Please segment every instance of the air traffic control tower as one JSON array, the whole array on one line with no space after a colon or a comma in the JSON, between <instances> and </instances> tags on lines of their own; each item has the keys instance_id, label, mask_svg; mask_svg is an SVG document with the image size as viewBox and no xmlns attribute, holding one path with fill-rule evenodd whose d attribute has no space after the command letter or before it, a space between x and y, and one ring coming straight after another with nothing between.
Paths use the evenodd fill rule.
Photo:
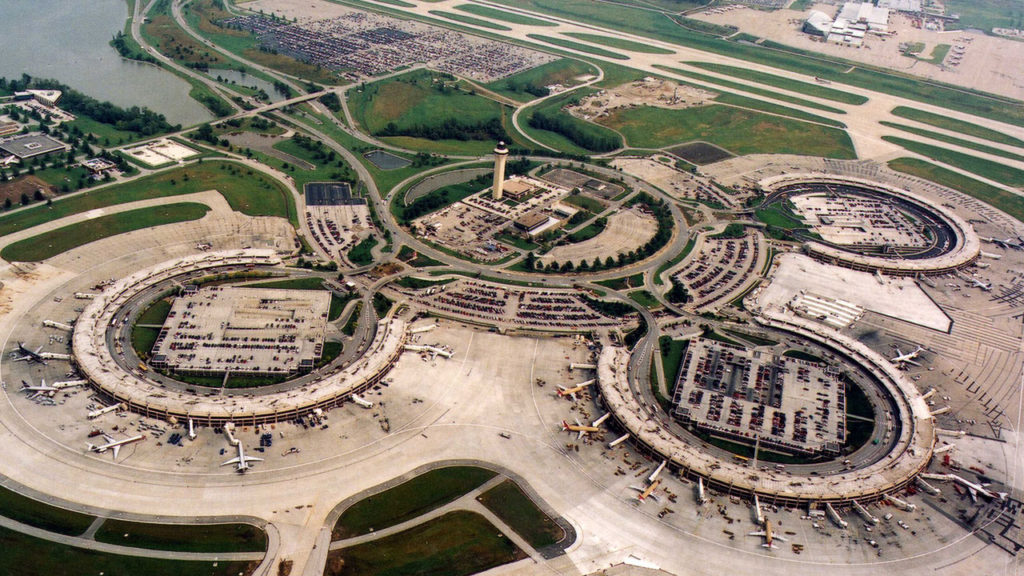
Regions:
<instances>
[{"instance_id":1,"label":"air traffic control tower","mask_svg":"<svg viewBox=\"0 0 1024 576\"><path fill-rule=\"evenodd\" d=\"M498 146L494 149L495 159L492 192L492 199L496 201L502 200L503 189L503 185L505 177L505 168L508 155L508 151L503 141L499 141Z\"/></svg>"}]
</instances>

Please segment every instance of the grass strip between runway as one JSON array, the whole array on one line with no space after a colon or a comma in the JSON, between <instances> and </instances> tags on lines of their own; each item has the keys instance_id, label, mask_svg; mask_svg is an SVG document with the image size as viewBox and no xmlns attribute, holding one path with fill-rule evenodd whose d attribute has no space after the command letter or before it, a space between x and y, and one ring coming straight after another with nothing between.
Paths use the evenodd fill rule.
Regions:
<instances>
[{"instance_id":1,"label":"grass strip between runway","mask_svg":"<svg viewBox=\"0 0 1024 576\"><path fill-rule=\"evenodd\" d=\"M144 208L99 217L63 227L13 243L0 250L0 257L10 262L32 262L41 261L86 244L116 235L161 225L197 220L206 215L210 208L206 205L195 203L178 203Z\"/></svg>"},{"instance_id":2,"label":"grass strip between runway","mask_svg":"<svg viewBox=\"0 0 1024 576\"><path fill-rule=\"evenodd\" d=\"M334 540L365 534L399 524L417 517L446 504L473 490L495 476L493 471L471 466L454 466L432 470L394 487L356 502L342 513L334 528Z\"/></svg>"},{"instance_id":3,"label":"grass strip between runway","mask_svg":"<svg viewBox=\"0 0 1024 576\"><path fill-rule=\"evenodd\" d=\"M4 487L0 487L0 516L34 527L65 535L77 535L85 532L95 519L93 516L76 512L53 506L23 495Z\"/></svg>"},{"instance_id":4,"label":"grass strip between runway","mask_svg":"<svg viewBox=\"0 0 1024 576\"><path fill-rule=\"evenodd\" d=\"M185 525L177 524L157 524L107 519L94 536L96 541L138 548L184 552L211 553L264 552L267 548L267 537L264 531L252 525L242 523Z\"/></svg>"},{"instance_id":5,"label":"grass strip between runway","mask_svg":"<svg viewBox=\"0 0 1024 576\"><path fill-rule=\"evenodd\" d=\"M565 536L564 530L535 504L515 482L509 479L502 482L478 497L479 501L496 515L534 548L539 549L552 545L562 540Z\"/></svg>"}]
</instances>

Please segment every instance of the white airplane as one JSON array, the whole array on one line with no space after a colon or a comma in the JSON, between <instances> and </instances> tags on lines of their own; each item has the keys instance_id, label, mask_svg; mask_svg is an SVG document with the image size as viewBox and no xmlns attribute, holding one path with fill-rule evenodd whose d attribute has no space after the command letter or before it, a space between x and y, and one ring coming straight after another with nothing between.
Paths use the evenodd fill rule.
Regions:
<instances>
[{"instance_id":1,"label":"white airplane","mask_svg":"<svg viewBox=\"0 0 1024 576\"><path fill-rule=\"evenodd\" d=\"M240 441L237 446L238 450L238 456L223 463L221 466L224 466L232 464L236 464L238 468L236 468L239 473L243 473L250 468L249 462L259 462L264 460L262 458L254 457L245 455L242 443Z\"/></svg>"},{"instance_id":2,"label":"white airplane","mask_svg":"<svg viewBox=\"0 0 1024 576\"><path fill-rule=\"evenodd\" d=\"M747 535L761 537L765 540L761 547L772 549L779 549L774 544L775 539L786 543L787 539L781 536L774 534L770 520L766 519L764 525L764 530L750 533Z\"/></svg>"},{"instance_id":3,"label":"white airplane","mask_svg":"<svg viewBox=\"0 0 1024 576\"><path fill-rule=\"evenodd\" d=\"M696 491L697 501L698 505L703 505L707 502L707 498L705 492L703 480L702 478L698 478L698 481Z\"/></svg>"},{"instance_id":4,"label":"white airplane","mask_svg":"<svg viewBox=\"0 0 1024 576\"><path fill-rule=\"evenodd\" d=\"M56 392L58 388L51 386L47 386L44 378L39 386L31 385L23 379L21 391L26 392L29 399L35 399L41 396L52 392Z\"/></svg>"},{"instance_id":5,"label":"white airplane","mask_svg":"<svg viewBox=\"0 0 1024 576\"><path fill-rule=\"evenodd\" d=\"M559 385L557 387L558 389L556 393L560 397L571 396L575 397L589 386L594 384L596 380L592 379L571 387L567 387Z\"/></svg>"},{"instance_id":6,"label":"white airplane","mask_svg":"<svg viewBox=\"0 0 1024 576\"><path fill-rule=\"evenodd\" d=\"M46 365L46 358L41 354L43 347L42 345L34 351L28 348L20 341L18 344L18 351L23 355L14 358L14 362L21 361L26 361L30 363L38 363Z\"/></svg>"},{"instance_id":7,"label":"white airplane","mask_svg":"<svg viewBox=\"0 0 1024 576\"><path fill-rule=\"evenodd\" d=\"M139 435L120 440L116 440L108 435L104 434L103 437L107 443L100 445L95 445L87 442L88 450L98 453L105 453L108 449L112 450L113 458L117 458L121 446L137 442L145 439L145 436Z\"/></svg>"},{"instance_id":8,"label":"white airplane","mask_svg":"<svg viewBox=\"0 0 1024 576\"><path fill-rule=\"evenodd\" d=\"M983 291L991 291L993 284L984 282L975 278L970 279L974 287L981 289Z\"/></svg>"},{"instance_id":9,"label":"white airplane","mask_svg":"<svg viewBox=\"0 0 1024 576\"><path fill-rule=\"evenodd\" d=\"M914 361L924 349L924 348L918 345L915 350L907 353L906 354L902 353L898 347L896 348L897 356L890 359L890 361L898 366L902 367L906 364L909 364L920 367L920 363Z\"/></svg>"}]
</instances>

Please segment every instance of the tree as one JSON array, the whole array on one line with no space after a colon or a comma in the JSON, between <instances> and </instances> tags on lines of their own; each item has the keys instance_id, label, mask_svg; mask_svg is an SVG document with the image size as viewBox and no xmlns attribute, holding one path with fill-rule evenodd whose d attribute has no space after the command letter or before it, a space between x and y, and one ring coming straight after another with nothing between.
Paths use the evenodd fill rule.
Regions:
<instances>
[{"instance_id":1,"label":"tree","mask_svg":"<svg viewBox=\"0 0 1024 576\"><path fill-rule=\"evenodd\" d=\"M535 269L536 261L536 256L534 252L530 251L526 256L526 268L531 270Z\"/></svg>"},{"instance_id":2,"label":"tree","mask_svg":"<svg viewBox=\"0 0 1024 576\"><path fill-rule=\"evenodd\" d=\"M22 205L24 206L28 205L31 201L30 198L27 193L22 193L21 196L20 200Z\"/></svg>"},{"instance_id":3,"label":"tree","mask_svg":"<svg viewBox=\"0 0 1024 576\"><path fill-rule=\"evenodd\" d=\"M12 207L13 203L11 199L12 198L6 197L4 203L4 210L8 210Z\"/></svg>"}]
</instances>

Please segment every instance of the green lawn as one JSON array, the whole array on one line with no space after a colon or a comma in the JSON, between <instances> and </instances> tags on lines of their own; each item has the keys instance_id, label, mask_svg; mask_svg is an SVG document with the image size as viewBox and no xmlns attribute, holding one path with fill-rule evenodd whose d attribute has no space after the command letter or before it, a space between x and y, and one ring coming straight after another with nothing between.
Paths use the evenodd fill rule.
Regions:
<instances>
[{"instance_id":1,"label":"green lawn","mask_svg":"<svg viewBox=\"0 0 1024 576\"><path fill-rule=\"evenodd\" d=\"M74 120L65 124L67 127L76 127L86 134L93 134L102 143L112 145L126 144L142 138L138 133L119 130L109 124L99 122L87 116L79 116Z\"/></svg>"},{"instance_id":2,"label":"green lawn","mask_svg":"<svg viewBox=\"0 0 1024 576\"><path fill-rule=\"evenodd\" d=\"M108 519L104 521L95 536L96 541L147 549L186 552L261 552L267 549L267 537L263 530L248 524L195 524L191 525L171 524L157 524Z\"/></svg>"},{"instance_id":3,"label":"green lawn","mask_svg":"<svg viewBox=\"0 0 1024 576\"><path fill-rule=\"evenodd\" d=\"M581 208L593 214L598 214L604 211L605 207L602 203L595 199L581 194L571 194L562 199L564 202Z\"/></svg>"},{"instance_id":4,"label":"green lawn","mask_svg":"<svg viewBox=\"0 0 1024 576\"><path fill-rule=\"evenodd\" d=\"M471 466L455 466L431 470L408 481L357 502L343 512L334 527L334 540L353 537L396 525L421 515L456 499L483 484L496 475L493 471Z\"/></svg>"},{"instance_id":5,"label":"green lawn","mask_svg":"<svg viewBox=\"0 0 1024 576\"><path fill-rule=\"evenodd\" d=\"M527 37L533 40L561 47L602 57L620 60L629 60L628 56L593 46L567 40L560 38L537 34L527 34Z\"/></svg>"},{"instance_id":6,"label":"green lawn","mask_svg":"<svg viewBox=\"0 0 1024 576\"><path fill-rule=\"evenodd\" d=\"M619 134L603 126L580 119L562 110L566 106L596 92L591 88L586 88L554 97L526 110L520 117L528 119L526 123L521 122L525 131L540 142L567 153L588 155L594 152L608 152L622 146L622 139ZM546 117L549 123L556 124L548 129L533 126L534 117Z\"/></svg>"},{"instance_id":7,"label":"green lawn","mask_svg":"<svg viewBox=\"0 0 1024 576\"><path fill-rule=\"evenodd\" d=\"M644 53L664 55L673 54L674 51L661 48L646 44L620 38L615 38L596 34L567 32L563 35L608 47Z\"/></svg>"},{"instance_id":8,"label":"green lawn","mask_svg":"<svg viewBox=\"0 0 1024 576\"><path fill-rule=\"evenodd\" d=\"M290 278L288 279L264 282L244 285L245 288L259 288L280 289L303 290L324 290L323 283L323 278L312 276L308 277Z\"/></svg>"},{"instance_id":9,"label":"green lawn","mask_svg":"<svg viewBox=\"0 0 1024 576\"><path fill-rule=\"evenodd\" d=\"M460 14L438 10L430 10L428 14L474 26L487 28L500 31L511 31L512 28L489 21Z\"/></svg>"},{"instance_id":10,"label":"green lawn","mask_svg":"<svg viewBox=\"0 0 1024 576\"><path fill-rule=\"evenodd\" d=\"M654 280L655 284L662 285L663 283L660 278L661 274L679 263L691 252L695 244L695 239L691 238L680 252L680 253L667 262L662 265L655 271Z\"/></svg>"},{"instance_id":11,"label":"green lawn","mask_svg":"<svg viewBox=\"0 0 1024 576\"><path fill-rule=\"evenodd\" d=\"M988 31L995 27L1024 29L1024 5L1015 0L948 0L944 3L948 12L961 15L961 19L959 25L964 28L976 28Z\"/></svg>"},{"instance_id":12,"label":"green lawn","mask_svg":"<svg viewBox=\"0 0 1024 576\"><path fill-rule=\"evenodd\" d=\"M206 205L195 203L178 203L144 208L98 217L54 230L13 243L0 250L0 257L10 262L32 262L41 261L75 248L107 237L160 225L196 220L202 218L210 209Z\"/></svg>"},{"instance_id":13,"label":"green lawn","mask_svg":"<svg viewBox=\"0 0 1024 576\"><path fill-rule=\"evenodd\" d=\"M296 227L298 222L292 195L277 181L253 169L222 161L205 161L201 163L172 169L124 183L57 200L50 207L40 204L28 209L0 217L0 236L74 214L108 206L141 200L187 194L213 189L222 194L234 210L253 216L272 216L287 217Z\"/></svg>"},{"instance_id":14,"label":"green lawn","mask_svg":"<svg viewBox=\"0 0 1024 576\"><path fill-rule=\"evenodd\" d=\"M630 276L597 281L594 283L601 285L617 290L621 290L640 287L643 286L643 272Z\"/></svg>"},{"instance_id":15,"label":"green lawn","mask_svg":"<svg viewBox=\"0 0 1024 576\"><path fill-rule=\"evenodd\" d=\"M670 392L672 391L677 380L680 367L685 353L688 347L689 340L678 340L668 336L662 336L658 338L663 371Z\"/></svg>"},{"instance_id":16,"label":"green lawn","mask_svg":"<svg viewBox=\"0 0 1024 576\"><path fill-rule=\"evenodd\" d=\"M909 150L938 161L952 165L992 180L1014 187L1024 187L1024 171L993 161L976 157L937 146L921 143L915 140L911 140L889 136L883 136L883 140L899 145Z\"/></svg>"},{"instance_id":17,"label":"green lawn","mask_svg":"<svg viewBox=\"0 0 1024 576\"><path fill-rule=\"evenodd\" d=\"M769 226L773 226L779 228L789 230L806 227L805 223L789 210L776 203L766 208L755 211L755 218Z\"/></svg>"},{"instance_id":18,"label":"green lawn","mask_svg":"<svg viewBox=\"0 0 1024 576\"><path fill-rule=\"evenodd\" d=\"M801 350L791 349L783 352L783 356L789 357L810 362L821 363L825 363L824 359L820 357Z\"/></svg>"},{"instance_id":19,"label":"green lawn","mask_svg":"<svg viewBox=\"0 0 1024 576\"><path fill-rule=\"evenodd\" d=\"M715 97L714 102L751 109L776 115L785 116L795 119L818 123L842 129L846 128L845 123L793 108L765 101L736 94L725 93Z\"/></svg>"},{"instance_id":20,"label":"green lawn","mask_svg":"<svg viewBox=\"0 0 1024 576\"><path fill-rule=\"evenodd\" d=\"M616 111L601 121L606 125L621 132L631 146L646 148L659 148L699 139L714 144L739 155L764 153L777 154L796 154L837 158L856 158L849 136L844 131L836 129L733 107L716 104L680 110L674 110L644 106Z\"/></svg>"},{"instance_id":21,"label":"green lawn","mask_svg":"<svg viewBox=\"0 0 1024 576\"><path fill-rule=\"evenodd\" d=\"M888 167L895 170L923 178L954 189L973 197L994 207L1004 212L1020 221L1024 221L1024 197L989 185L964 175L943 168L922 160L910 158L898 158L888 162Z\"/></svg>"},{"instance_id":22,"label":"green lawn","mask_svg":"<svg viewBox=\"0 0 1024 576\"><path fill-rule=\"evenodd\" d=\"M543 20L540 20L514 13L504 11L490 7L472 4L454 6L455 9L479 16L481 16L514 24L549 27L550 26L557 26L557 24Z\"/></svg>"},{"instance_id":23,"label":"green lawn","mask_svg":"<svg viewBox=\"0 0 1024 576\"><path fill-rule=\"evenodd\" d=\"M371 250L380 242L376 237L371 235L361 241L350 250L347 257L353 264L360 265L370 264L373 260Z\"/></svg>"},{"instance_id":24,"label":"green lawn","mask_svg":"<svg viewBox=\"0 0 1024 576\"><path fill-rule=\"evenodd\" d=\"M651 293L646 290L636 290L627 294L633 300L646 308L651 309L661 308L661 304Z\"/></svg>"},{"instance_id":25,"label":"green lawn","mask_svg":"<svg viewBox=\"0 0 1024 576\"><path fill-rule=\"evenodd\" d=\"M418 150L458 154L482 154L490 151L498 138L510 139L504 126L511 113L500 103L472 93L449 75L422 70L418 70L367 85L361 89L349 90L349 108L357 124L367 132L396 145Z\"/></svg>"},{"instance_id":26,"label":"green lawn","mask_svg":"<svg viewBox=\"0 0 1024 576\"><path fill-rule=\"evenodd\" d=\"M814 84L777 75L726 65L707 62L697 62L691 61L686 64L714 72L773 86L790 91L843 103L857 105L866 103L868 98L863 96L824 86L820 84Z\"/></svg>"},{"instance_id":27,"label":"green lawn","mask_svg":"<svg viewBox=\"0 0 1024 576\"><path fill-rule=\"evenodd\" d=\"M348 548L329 552L324 576L466 576L525 558L526 554L484 518L476 513L465 511L454 511L403 532Z\"/></svg>"},{"instance_id":28,"label":"green lawn","mask_svg":"<svg viewBox=\"0 0 1024 576\"><path fill-rule=\"evenodd\" d=\"M950 117L919 110L909 107L900 106L892 109L892 114L899 117L924 123L937 127L962 134L1013 146L1024 147L1024 141L1005 134L976 124L955 119Z\"/></svg>"},{"instance_id":29,"label":"green lawn","mask_svg":"<svg viewBox=\"0 0 1024 576\"><path fill-rule=\"evenodd\" d=\"M154 559L98 552L59 544L0 528L0 572L6 576L70 576L93 575L200 576L234 576L251 573L258 563L254 562L220 561L189 561Z\"/></svg>"},{"instance_id":30,"label":"green lawn","mask_svg":"<svg viewBox=\"0 0 1024 576\"><path fill-rule=\"evenodd\" d=\"M49 505L0 486L0 515L7 518L38 528L66 535L79 535L89 528L95 518L92 516ZM0 564L4 555L0 553Z\"/></svg>"},{"instance_id":31,"label":"green lawn","mask_svg":"<svg viewBox=\"0 0 1024 576\"><path fill-rule=\"evenodd\" d=\"M162 325L170 311L172 303L167 299L161 299L152 303L143 313L138 316L136 323L150 325Z\"/></svg>"},{"instance_id":32,"label":"green lawn","mask_svg":"<svg viewBox=\"0 0 1024 576\"><path fill-rule=\"evenodd\" d=\"M1001 149L961 139L941 133L896 123L881 121L882 125L916 135L921 136L962 147L993 155L999 156L1017 161L1024 162L1024 156Z\"/></svg>"},{"instance_id":33,"label":"green lawn","mask_svg":"<svg viewBox=\"0 0 1024 576\"><path fill-rule=\"evenodd\" d=\"M579 83L577 78L584 75L597 75L597 69L589 63L574 59L562 58L487 84L487 88L495 92L516 100L525 101L533 100L538 95L527 93L527 88L537 89L554 84L560 84L564 86L572 86Z\"/></svg>"},{"instance_id":34,"label":"green lawn","mask_svg":"<svg viewBox=\"0 0 1024 576\"><path fill-rule=\"evenodd\" d=\"M552 545L562 540L565 536L564 530L535 504L513 480L507 479L478 497L479 501L496 515L534 548L539 549Z\"/></svg>"}]
</instances>

